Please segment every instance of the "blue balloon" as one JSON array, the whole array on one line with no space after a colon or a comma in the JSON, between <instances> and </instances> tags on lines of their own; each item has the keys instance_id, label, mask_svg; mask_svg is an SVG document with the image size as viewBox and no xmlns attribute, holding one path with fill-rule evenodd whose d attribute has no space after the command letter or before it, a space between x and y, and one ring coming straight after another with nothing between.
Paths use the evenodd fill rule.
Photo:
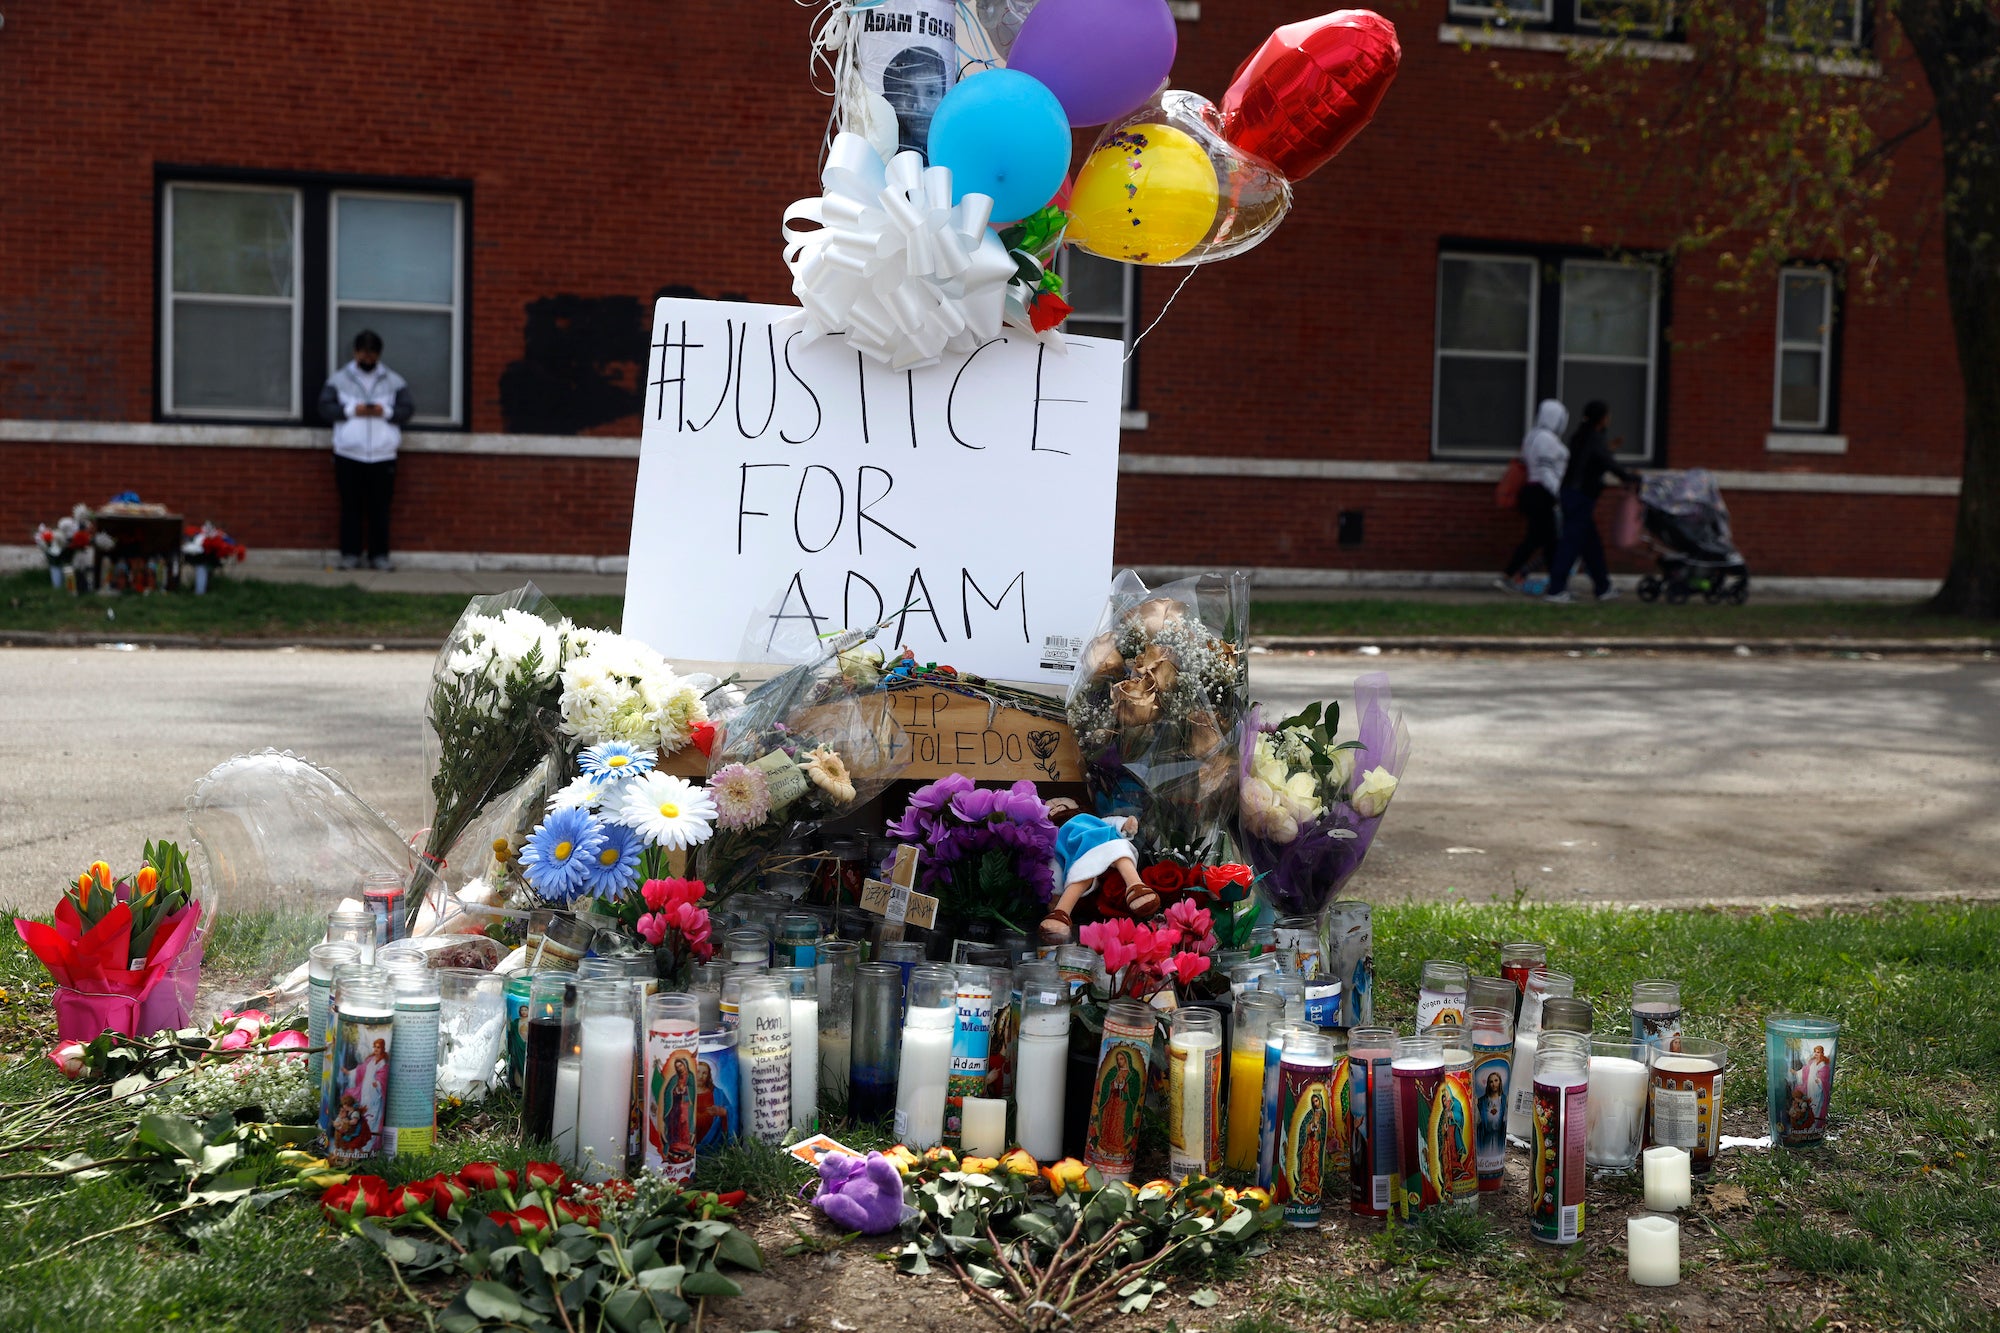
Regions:
<instances>
[{"instance_id":1,"label":"blue balloon","mask_svg":"<svg viewBox=\"0 0 2000 1333\"><path fill-rule=\"evenodd\" d=\"M994 198L993 222L1013 222L1045 206L1061 188L1071 159L1071 132L1067 116L1057 97L1035 77L1005 68L982 71L956 84L939 103L930 126L928 153L930 165L948 167L953 173L954 203L969 193L983 193Z\"/></svg>"}]
</instances>

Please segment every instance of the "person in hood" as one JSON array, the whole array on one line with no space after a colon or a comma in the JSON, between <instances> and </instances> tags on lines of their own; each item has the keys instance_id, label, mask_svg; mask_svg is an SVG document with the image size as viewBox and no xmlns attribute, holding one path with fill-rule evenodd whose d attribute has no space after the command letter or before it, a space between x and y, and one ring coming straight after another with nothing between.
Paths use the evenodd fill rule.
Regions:
<instances>
[{"instance_id":1,"label":"person in hood","mask_svg":"<svg viewBox=\"0 0 2000 1333\"><path fill-rule=\"evenodd\" d=\"M1548 601L1565 604L1574 600L1567 587L1570 571L1580 557L1590 577L1597 599L1604 602L1618 595L1610 581L1602 539L1596 523L1595 509L1609 473L1629 485L1637 485L1637 474L1617 464L1606 438L1611 420L1609 407L1599 400L1586 403L1582 420L1570 442L1570 450L1559 493L1562 532L1546 595Z\"/></svg>"},{"instance_id":2,"label":"person in hood","mask_svg":"<svg viewBox=\"0 0 2000 1333\"><path fill-rule=\"evenodd\" d=\"M1539 404L1535 425L1526 433L1521 446L1521 458L1527 473L1515 505L1526 521L1526 533L1507 563L1496 585L1507 591L1521 591L1526 566L1537 553L1542 554L1551 578L1555 573L1559 538L1558 495L1571 452L1561 437L1569 419L1566 407L1552 398Z\"/></svg>"},{"instance_id":3,"label":"person in hood","mask_svg":"<svg viewBox=\"0 0 2000 1333\"><path fill-rule=\"evenodd\" d=\"M373 570L390 570L390 517L401 428L414 415L414 403L405 379L381 362L383 339L367 328L355 335L353 359L328 378L317 403L321 418L333 426L334 471L340 506L339 537L342 569L360 569L365 559Z\"/></svg>"}]
</instances>

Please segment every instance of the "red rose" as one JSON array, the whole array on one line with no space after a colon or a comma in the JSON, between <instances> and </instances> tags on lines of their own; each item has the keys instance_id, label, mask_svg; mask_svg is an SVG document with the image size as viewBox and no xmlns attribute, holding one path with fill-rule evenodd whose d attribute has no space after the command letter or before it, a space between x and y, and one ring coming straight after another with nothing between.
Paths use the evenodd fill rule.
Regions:
<instances>
[{"instance_id":1,"label":"red rose","mask_svg":"<svg viewBox=\"0 0 2000 1333\"><path fill-rule=\"evenodd\" d=\"M1059 324L1072 313L1073 307L1053 292L1038 293L1027 309L1034 332L1043 332Z\"/></svg>"},{"instance_id":2,"label":"red rose","mask_svg":"<svg viewBox=\"0 0 2000 1333\"><path fill-rule=\"evenodd\" d=\"M512 1191L517 1183L515 1175L490 1162L472 1162L460 1169L456 1177L458 1182L474 1192L482 1192L501 1189Z\"/></svg>"},{"instance_id":3,"label":"red rose","mask_svg":"<svg viewBox=\"0 0 2000 1333\"><path fill-rule=\"evenodd\" d=\"M1176 892L1188 886L1188 875L1182 866L1172 862L1158 862L1143 868L1140 873L1141 881L1161 894Z\"/></svg>"},{"instance_id":4,"label":"red rose","mask_svg":"<svg viewBox=\"0 0 2000 1333\"><path fill-rule=\"evenodd\" d=\"M436 1211L440 1217L448 1218L472 1198L473 1191L455 1176L440 1172L425 1182L430 1189Z\"/></svg>"},{"instance_id":5,"label":"red rose","mask_svg":"<svg viewBox=\"0 0 2000 1333\"><path fill-rule=\"evenodd\" d=\"M1201 874L1207 890L1225 904L1242 901L1247 895L1253 882L1253 873L1247 865L1237 864L1226 864L1204 867Z\"/></svg>"},{"instance_id":6,"label":"red rose","mask_svg":"<svg viewBox=\"0 0 2000 1333\"><path fill-rule=\"evenodd\" d=\"M712 723L704 722L694 726L690 733L690 743L705 757L711 756L714 743L717 736L717 729Z\"/></svg>"},{"instance_id":7,"label":"red rose","mask_svg":"<svg viewBox=\"0 0 2000 1333\"><path fill-rule=\"evenodd\" d=\"M544 1162L529 1162L521 1173L522 1182L527 1188L560 1192L568 1182L561 1165Z\"/></svg>"},{"instance_id":8,"label":"red rose","mask_svg":"<svg viewBox=\"0 0 2000 1333\"><path fill-rule=\"evenodd\" d=\"M596 1205L568 1199L556 1201L555 1208L555 1216L559 1223L576 1223L593 1227L597 1226L601 1217L600 1210Z\"/></svg>"},{"instance_id":9,"label":"red rose","mask_svg":"<svg viewBox=\"0 0 2000 1333\"><path fill-rule=\"evenodd\" d=\"M380 1177L371 1175L354 1175L341 1184L330 1187L322 1193L322 1207L327 1218L339 1225L351 1226L362 1218L385 1216L389 1205L387 1182Z\"/></svg>"},{"instance_id":10,"label":"red rose","mask_svg":"<svg viewBox=\"0 0 2000 1333\"><path fill-rule=\"evenodd\" d=\"M431 1180L422 1180L391 1187L388 1195L386 1216L391 1218L432 1209L434 1198Z\"/></svg>"}]
</instances>

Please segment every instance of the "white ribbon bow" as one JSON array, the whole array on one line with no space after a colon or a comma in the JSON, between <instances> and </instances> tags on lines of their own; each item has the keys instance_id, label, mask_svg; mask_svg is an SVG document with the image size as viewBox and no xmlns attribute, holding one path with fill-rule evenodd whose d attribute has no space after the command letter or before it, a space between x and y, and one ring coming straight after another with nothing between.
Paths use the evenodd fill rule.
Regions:
<instances>
[{"instance_id":1,"label":"white ribbon bow","mask_svg":"<svg viewBox=\"0 0 2000 1333\"><path fill-rule=\"evenodd\" d=\"M822 178L824 195L795 202L784 213L785 262L794 276L793 289L809 339L838 333L859 352L898 371L936 363L946 351L967 353L998 334L1004 321L1007 288L1017 264L988 226L993 199L974 192L953 206L950 169L924 165L918 152L902 152L886 165L864 138L844 131L835 137Z\"/></svg>"}]
</instances>

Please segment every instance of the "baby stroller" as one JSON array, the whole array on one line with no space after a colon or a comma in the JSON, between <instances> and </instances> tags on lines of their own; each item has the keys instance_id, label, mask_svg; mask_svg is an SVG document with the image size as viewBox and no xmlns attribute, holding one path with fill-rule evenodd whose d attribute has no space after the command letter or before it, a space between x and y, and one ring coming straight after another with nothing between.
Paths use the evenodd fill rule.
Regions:
<instances>
[{"instance_id":1,"label":"baby stroller","mask_svg":"<svg viewBox=\"0 0 2000 1333\"><path fill-rule=\"evenodd\" d=\"M1710 605L1727 601L1741 606L1748 600L1749 576L1746 564L1734 545L1728 512L1711 472L1703 469L1649 474L1643 481L1641 499L1646 544L1657 554L1658 572L1643 576L1636 587L1639 598L1648 603L1664 598L1669 604L1683 604L1698 592Z\"/></svg>"}]
</instances>

